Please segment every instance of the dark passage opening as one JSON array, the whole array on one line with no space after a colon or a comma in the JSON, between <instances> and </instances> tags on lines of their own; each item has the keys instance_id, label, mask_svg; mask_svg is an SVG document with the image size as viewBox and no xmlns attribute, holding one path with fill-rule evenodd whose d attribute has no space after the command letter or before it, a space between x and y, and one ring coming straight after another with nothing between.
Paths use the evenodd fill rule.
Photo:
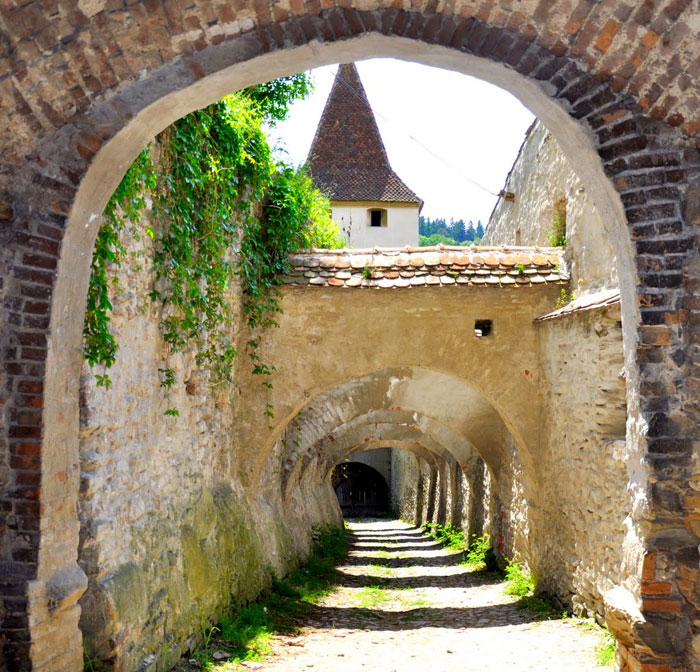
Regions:
<instances>
[{"instance_id":1,"label":"dark passage opening","mask_svg":"<svg viewBox=\"0 0 700 672\"><path fill-rule=\"evenodd\" d=\"M384 478L376 469L358 462L337 464L333 471L332 482L342 512L345 517L372 516L385 515L389 508L389 488Z\"/></svg>"}]
</instances>

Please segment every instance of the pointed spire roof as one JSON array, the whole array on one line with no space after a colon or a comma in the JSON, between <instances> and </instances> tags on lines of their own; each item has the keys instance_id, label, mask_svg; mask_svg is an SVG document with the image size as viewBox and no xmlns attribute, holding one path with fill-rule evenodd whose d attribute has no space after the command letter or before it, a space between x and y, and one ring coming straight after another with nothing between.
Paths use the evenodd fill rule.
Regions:
<instances>
[{"instance_id":1,"label":"pointed spire roof","mask_svg":"<svg viewBox=\"0 0 700 672\"><path fill-rule=\"evenodd\" d=\"M345 201L377 201L417 203L422 207L422 201L398 176L392 169L372 110L354 64L339 64L333 85L318 126L307 160L315 185L332 200Z\"/></svg>"}]
</instances>

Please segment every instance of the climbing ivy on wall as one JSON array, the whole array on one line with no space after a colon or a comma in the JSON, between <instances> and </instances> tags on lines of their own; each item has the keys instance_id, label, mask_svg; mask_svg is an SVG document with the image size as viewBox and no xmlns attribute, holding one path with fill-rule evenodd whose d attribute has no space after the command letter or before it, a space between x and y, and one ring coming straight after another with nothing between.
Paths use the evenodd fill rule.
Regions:
<instances>
[{"instance_id":1,"label":"climbing ivy on wall","mask_svg":"<svg viewBox=\"0 0 700 672\"><path fill-rule=\"evenodd\" d=\"M252 334L276 324L275 314L279 312L279 287L290 249L307 246L342 247L343 240L331 219L329 203L313 186L306 173L275 162L261 125L283 119L292 99L305 96L309 90L308 75L299 75L243 91L184 117L160 134L135 160L105 208L93 256L84 330L84 356L91 366L102 366L102 373L97 375L97 383L108 388L111 382L106 370L114 363L118 346L109 328L112 305L109 298L120 288L110 285L108 266L123 263L127 253L122 237L129 235L138 243L145 235L152 239L154 283L148 298L161 306L160 332L171 353L192 348L198 366L210 371L213 384L230 381L236 350L230 336L232 318L227 290L234 273L242 280L244 313ZM275 367L260 361L256 337L248 343L255 374L270 376ZM169 389L175 382L174 372L165 364L160 369L162 386ZM174 408L165 413L178 414Z\"/></svg>"}]
</instances>

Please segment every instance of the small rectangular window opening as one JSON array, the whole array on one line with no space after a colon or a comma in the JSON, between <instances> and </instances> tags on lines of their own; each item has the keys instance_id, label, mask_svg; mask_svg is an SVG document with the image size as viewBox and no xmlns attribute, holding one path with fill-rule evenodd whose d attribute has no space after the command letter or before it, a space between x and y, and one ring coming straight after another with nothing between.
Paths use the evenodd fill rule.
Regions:
<instances>
[{"instance_id":1,"label":"small rectangular window opening","mask_svg":"<svg viewBox=\"0 0 700 672\"><path fill-rule=\"evenodd\" d=\"M371 217L371 221L370 223L371 227L382 227L382 210L372 210L370 213Z\"/></svg>"},{"instance_id":2,"label":"small rectangular window opening","mask_svg":"<svg viewBox=\"0 0 700 672\"><path fill-rule=\"evenodd\" d=\"M481 338L486 337L491 333L492 327L492 320L476 320L475 322L474 331L477 338Z\"/></svg>"}]
</instances>

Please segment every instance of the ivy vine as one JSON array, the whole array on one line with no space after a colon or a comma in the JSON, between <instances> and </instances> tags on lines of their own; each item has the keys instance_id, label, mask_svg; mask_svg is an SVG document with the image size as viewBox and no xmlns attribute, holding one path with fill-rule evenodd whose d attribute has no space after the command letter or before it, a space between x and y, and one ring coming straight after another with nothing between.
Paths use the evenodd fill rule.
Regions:
<instances>
[{"instance_id":1,"label":"ivy vine","mask_svg":"<svg viewBox=\"0 0 700 672\"><path fill-rule=\"evenodd\" d=\"M260 361L258 333L278 323L281 276L287 270L289 250L302 246L339 247L344 243L337 227L331 220L329 203L314 187L304 170L295 170L274 160L262 126L283 119L292 99L308 95L311 80L304 74L250 88L178 120L139 154L105 208L93 255L84 329L84 356L90 365L103 368L96 376L97 384L108 388L112 384L106 370L115 363L118 344L110 330L111 298L119 289L116 279L110 283L109 267L122 264L127 254L125 235L138 242L146 236L152 239L153 285L148 298L160 306L160 332L170 354L191 348L198 366L210 372L212 385L230 381L237 353L231 337L232 316L227 291L234 273L241 277L244 313L253 338L247 343L254 373L265 377L263 384L270 388L274 365ZM175 382L175 373L165 364L158 369L166 395ZM166 414L177 415L177 409L168 408Z\"/></svg>"}]
</instances>

